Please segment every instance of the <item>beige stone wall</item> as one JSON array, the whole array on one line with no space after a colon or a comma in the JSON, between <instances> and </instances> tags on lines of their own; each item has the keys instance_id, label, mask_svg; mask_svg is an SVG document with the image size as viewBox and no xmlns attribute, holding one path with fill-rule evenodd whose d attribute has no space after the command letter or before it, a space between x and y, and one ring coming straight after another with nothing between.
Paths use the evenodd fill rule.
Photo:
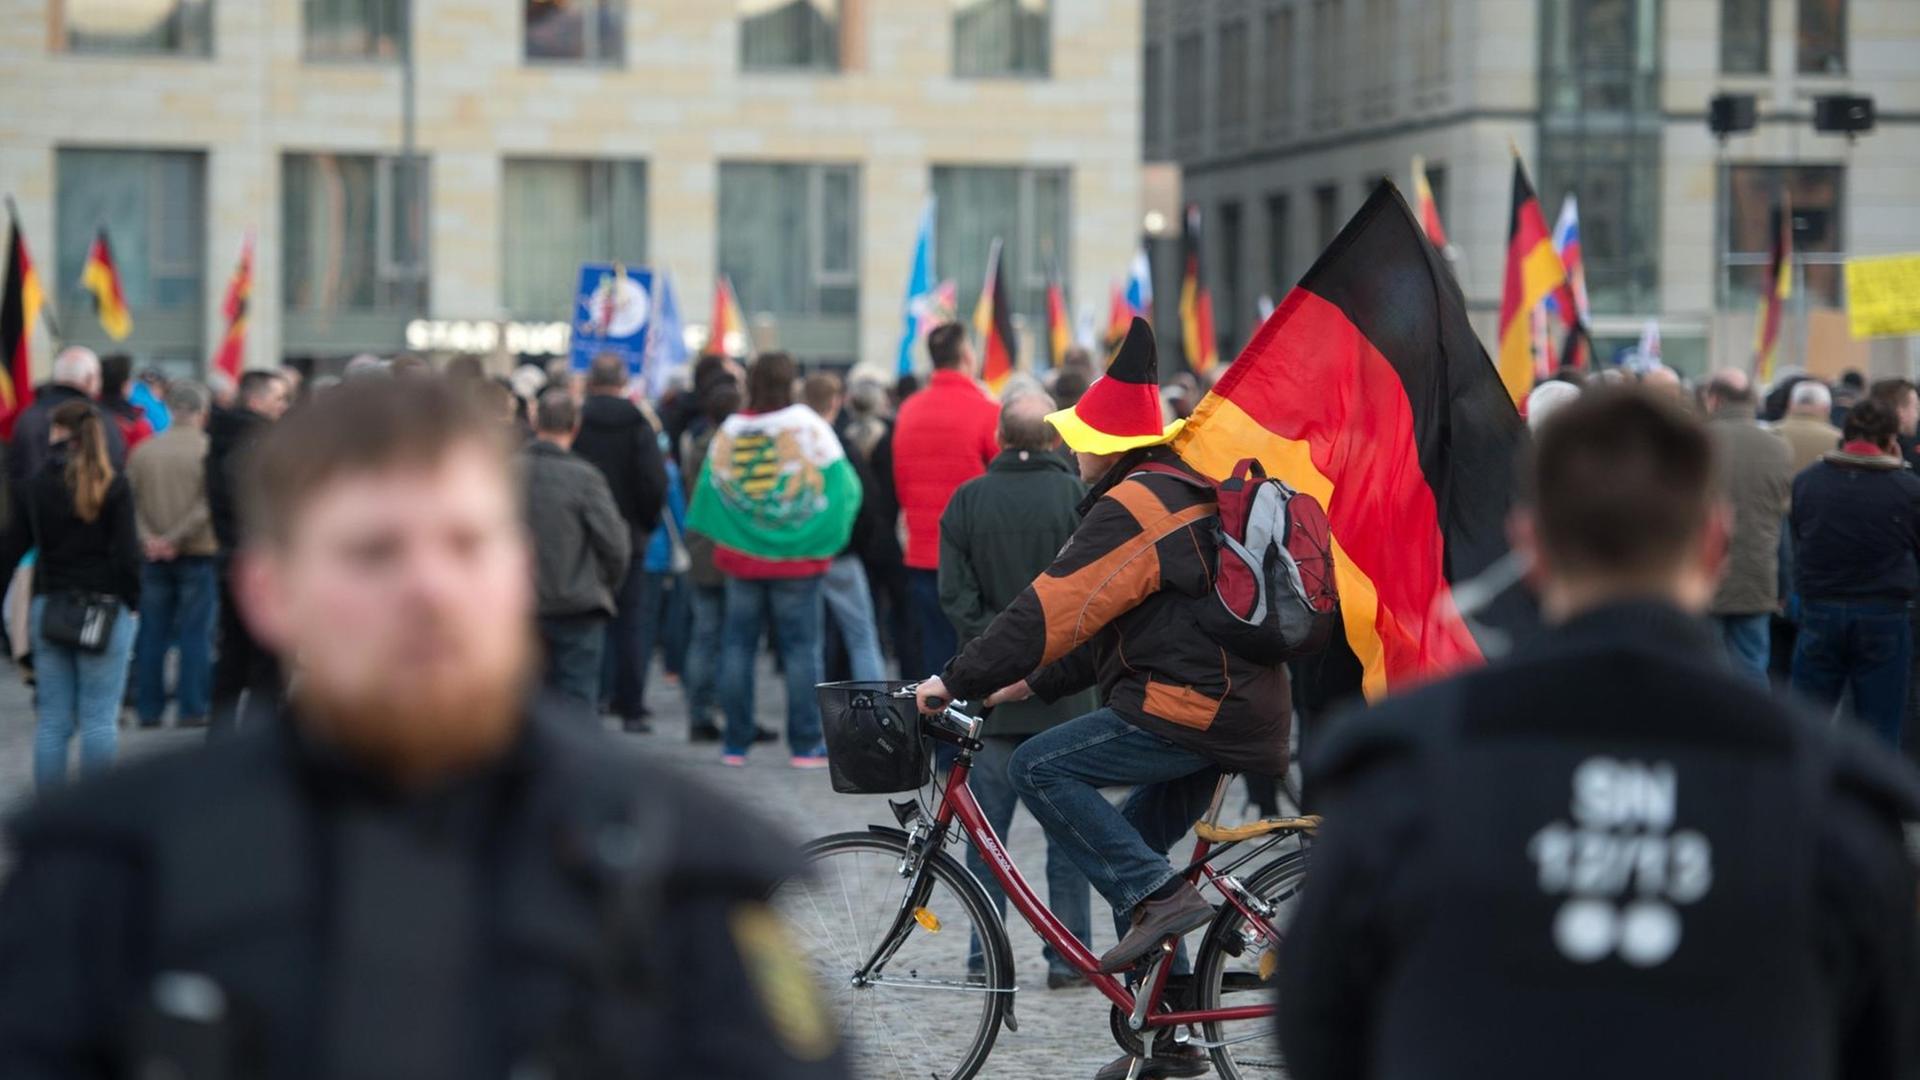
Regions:
<instances>
[{"instance_id":1,"label":"beige stone wall","mask_svg":"<svg viewBox=\"0 0 1920 1080\"><path fill-rule=\"evenodd\" d=\"M952 79L952 0L844 0L860 27L847 53L861 69L819 76L742 74L733 5L722 0L627 0L626 63L619 68L522 62L521 4L507 0L417 0L418 144L431 158L431 315L448 318L493 318L501 310L501 158L512 156L645 158L649 166L649 257L674 272L690 319L703 318L715 268L718 161L730 157L857 162L861 165L860 356L867 362L891 363L915 224L934 164L1063 165L1073 169L1072 291L1077 302L1104 302L1108 280L1122 273L1139 231L1140 0L1053 0L1053 75L1045 80ZM249 362L270 363L280 345L279 156L287 151L395 152L400 139L400 76L391 65L303 62L299 0L216 0L212 58L111 59L50 53L49 0L0 0L0 189L16 195L32 249L51 266L56 146L188 148L208 153L207 342L218 338L220 294L246 231L260 233Z\"/></svg>"}]
</instances>

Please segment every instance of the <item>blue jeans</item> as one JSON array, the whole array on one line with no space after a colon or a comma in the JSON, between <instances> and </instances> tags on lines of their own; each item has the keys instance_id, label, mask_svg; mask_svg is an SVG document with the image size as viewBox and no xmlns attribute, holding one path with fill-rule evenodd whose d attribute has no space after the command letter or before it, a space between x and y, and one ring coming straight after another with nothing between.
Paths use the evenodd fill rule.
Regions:
<instances>
[{"instance_id":1,"label":"blue jeans","mask_svg":"<svg viewBox=\"0 0 1920 1080\"><path fill-rule=\"evenodd\" d=\"M1117 926L1124 930L1128 916L1143 898L1175 878L1166 854L1205 812L1221 770L1202 755L1135 727L1110 708L1102 708L1029 738L1013 754L1009 769L1011 783L1054 843L1072 859L1095 889L1113 906ZM1137 787L1118 810L1100 792L1101 787L1133 786Z\"/></svg>"},{"instance_id":2,"label":"blue jeans","mask_svg":"<svg viewBox=\"0 0 1920 1080\"><path fill-rule=\"evenodd\" d=\"M545 653L544 685L557 692L580 701L597 715L599 692L608 618L600 612L565 616L541 616L537 621Z\"/></svg>"},{"instance_id":3,"label":"blue jeans","mask_svg":"<svg viewBox=\"0 0 1920 1080\"><path fill-rule=\"evenodd\" d=\"M1715 616L1731 663L1737 673L1763 684L1767 684L1767 674L1771 653L1771 613Z\"/></svg>"},{"instance_id":4,"label":"blue jeans","mask_svg":"<svg viewBox=\"0 0 1920 1080\"><path fill-rule=\"evenodd\" d=\"M1900 746L1908 686L1912 636L1907 605L1892 601L1822 601L1803 599L1792 667L1792 688L1830 713L1838 703L1844 688L1851 687L1854 714L1892 747Z\"/></svg>"},{"instance_id":5,"label":"blue jeans","mask_svg":"<svg viewBox=\"0 0 1920 1080\"><path fill-rule=\"evenodd\" d=\"M919 631L922 661L926 671L902 672L904 679L919 679L942 673L958 651L957 633L940 604L937 570L909 569L908 574L908 601Z\"/></svg>"},{"instance_id":6,"label":"blue jeans","mask_svg":"<svg viewBox=\"0 0 1920 1080\"><path fill-rule=\"evenodd\" d=\"M710 723L717 707L716 678L722 651L722 634L726 595L724 586L702 586L689 583L687 600L690 613L690 621L683 678L691 726L699 727Z\"/></svg>"},{"instance_id":7,"label":"blue jeans","mask_svg":"<svg viewBox=\"0 0 1920 1080\"><path fill-rule=\"evenodd\" d=\"M727 580L718 691L726 719L725 754L743 755L752 746L757 728L754 716L754 674L759 642L770 623L784 669L787 694L787 737L793 755L811 755L821 748L821 722L814 688L818 682L819 641L822 621L821 576L787 579L731 579Z\"/></svg>"},{"instance_id":8,"label":"blue jeans","mask_svg":"<svg viewBox=\"0 0 1920 1080\"><path fill-rule=\"evenodd\" d=\"M822 582L822 593L825 606L832 615L848 654L852 679L859 681L880 681L887 678L878 636L873 603L864 567L854 555L843 555L833 560ZM822 659L819 670L826 670Z\"/></svg>"},{"instance_id":9,"label":"blue jeans","mask_svg":"<svg viewBox=\"0 0 1920 1080\"><path fill-rule=\"evenodd\" d=\"M116 619L105 650L96 654L47 641L41 633L46 598L38 595L31 600L30 617L37 691L38 722L35 735L33 770L37 790L48 791L67 784L69 746L77 730L80 738L80 771L83 776L98 772L113 764L117 751L118 716L124 695L139 619L133 611L123 608Z\"/></svg>"},{"instance_id":10,"label":"blue jeans","mask_svg":"<svg viewBox=\"0 0 1920 1080\"><path fill-rule=\"evenodd\" d=\"M209 715L212 672L212 645L217 605L217 574L212 556L182 556L169 561L143 563L141 583L142 616L135 646L133 665L137 719L144 726L159 725L166 708L165 663L169 649L177 643L179 658L175 695L177 718L205 720Z\"/></svg>"},{"instance_id":11,"label":"blue jeans","mask_svg":"<svg viewBox=\"0 0 1920 1080\"><path fill-rule=\"evenodd\" d=\"M969 786L989 823L1004 842L1008 838L1016 803L1016 793L1009 776L1009 765L1014 751L1030 738L1023 736L992 736L984 738L969 777ZM1091 943L1090 891L1086 877L1049 831L1046 856L1047 906L1063 925L1083 943ZM966 853L967 864L989 894L1005 922L1007 898L976 847L968 845ZM1051 972L1070 973L1074 971L1048 944L1042 951ZM970 946L969 965L971 970L980 954L977 937Z\"/></svg>"}]
</instances>

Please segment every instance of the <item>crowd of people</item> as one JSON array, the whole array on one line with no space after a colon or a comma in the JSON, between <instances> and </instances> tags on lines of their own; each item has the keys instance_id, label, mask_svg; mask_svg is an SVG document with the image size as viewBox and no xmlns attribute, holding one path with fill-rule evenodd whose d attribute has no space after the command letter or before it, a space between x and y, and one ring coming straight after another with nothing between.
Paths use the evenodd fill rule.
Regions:
<instances>
[{"instance_id":1,"label":"crowd of people","mask_svg":"<svg viewBox=\"0 0 1920 1080\"><path fill-rule=\"evenodd\" d=\"M1727 568L1715 589L1709 609L1732 665L1749 678L1787 690L1832 714L1840 705L1892 747L1907 745L1920 725L1920 623L1912 610L1920 588L1915 564L1920 549L1920 392L1909 378L1888 378L1869 383L1859 372L1849 371L1832 383L1793 371L1760 388L1743 369L1721 369L1690 385L1661 367L1638 380L1682 402L1706 421L1720 461L1719 492L1730 514ZM1537 428L1587 388L1617 384L1635 378L1618 368L1593 376L1567 371L1536 387L1529 399L1528 422Z\"/></svg>"}]
</instances>

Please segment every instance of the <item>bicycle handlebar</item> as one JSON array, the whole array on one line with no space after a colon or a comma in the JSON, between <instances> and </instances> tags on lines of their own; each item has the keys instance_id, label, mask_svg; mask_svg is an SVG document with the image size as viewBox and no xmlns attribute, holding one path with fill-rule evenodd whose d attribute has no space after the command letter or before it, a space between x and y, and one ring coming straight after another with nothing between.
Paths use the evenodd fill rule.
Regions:
<instances>
[{"instance_id":1,"label":"bicycle handlebar","mask_svg":"<svg viewBox=\"0 0 1920 1080\"><path fill-rule=\"evenodd\" d=\"M930 723L939 724L945 720L944 728L964 738L977 738L983 721L955 709L956 702L943 698L929 698L929 704L936 706L938 712L922 714ZM912 700L917 697L918 683L895 691L893 697Z\"/></svg>"}]
</instances>

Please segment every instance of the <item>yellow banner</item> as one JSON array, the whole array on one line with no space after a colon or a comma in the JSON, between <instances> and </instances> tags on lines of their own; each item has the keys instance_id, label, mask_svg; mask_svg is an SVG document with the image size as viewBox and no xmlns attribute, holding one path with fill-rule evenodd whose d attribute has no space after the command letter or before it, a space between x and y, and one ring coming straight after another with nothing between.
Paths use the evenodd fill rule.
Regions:
<instances>
[{"instance_id":1,"label":"yellow banner","mask_svg":"<svg viewBox=\"0 0 1920 1080\"><path fill-rule=\"evenodd\" d=\"M1920 253L1892 256L1850 259L1844 264L1851 336L1856 339L1920 334Z\"/></svg>"}]
</instances>

